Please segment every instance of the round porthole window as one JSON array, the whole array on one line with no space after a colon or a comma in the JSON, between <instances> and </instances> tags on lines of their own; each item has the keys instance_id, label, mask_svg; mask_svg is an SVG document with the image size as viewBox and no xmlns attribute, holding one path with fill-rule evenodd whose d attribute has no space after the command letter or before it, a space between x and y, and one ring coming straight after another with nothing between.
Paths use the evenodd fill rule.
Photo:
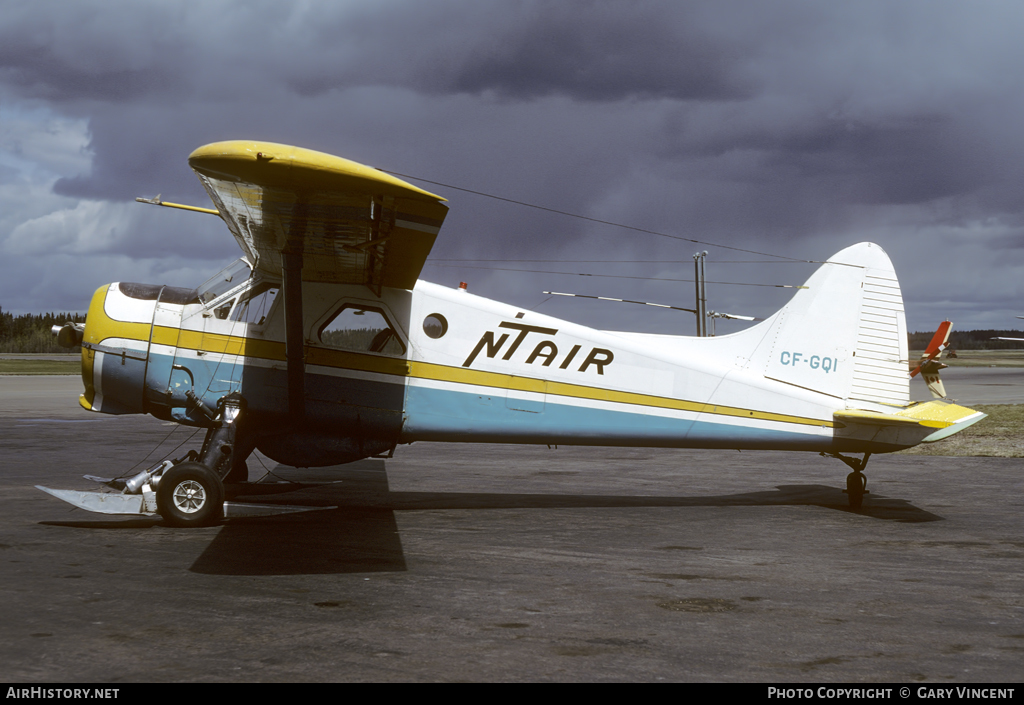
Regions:
<instances>
[{"instance_id":1,"label":"round porthole window","mask_svg":"<svg viewBox=\"0 0 1024 705\"><path fill-rule=\"evenodd\" d=\"M423 329L427 336L433 339L439 339L447 333L448 325L447 320L440 314L434 313L427 316L424 320L423 325Z\"/></svg>"}]
</instances>

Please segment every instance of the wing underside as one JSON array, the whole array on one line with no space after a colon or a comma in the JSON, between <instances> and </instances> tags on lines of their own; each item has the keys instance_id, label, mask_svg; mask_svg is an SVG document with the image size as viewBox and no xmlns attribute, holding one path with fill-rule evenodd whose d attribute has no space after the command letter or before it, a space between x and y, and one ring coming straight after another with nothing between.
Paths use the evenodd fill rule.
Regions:
<instances>
[{"instance_id":1,"label":"wing underside","mask_svg":"<svg viewBox=\"0 0 1024 705\"><path fill-rule=\"evenodd\" d=\"M193 152L189 160L234 237L255 268L274 279L280 277L285 252L303 254L302 280L366 285L379 292L381 286L412 289L448 211L441 198L377 170L337 157L284 145L250 142L225 142L208 145Z\"/></svg>"}]
</instances>

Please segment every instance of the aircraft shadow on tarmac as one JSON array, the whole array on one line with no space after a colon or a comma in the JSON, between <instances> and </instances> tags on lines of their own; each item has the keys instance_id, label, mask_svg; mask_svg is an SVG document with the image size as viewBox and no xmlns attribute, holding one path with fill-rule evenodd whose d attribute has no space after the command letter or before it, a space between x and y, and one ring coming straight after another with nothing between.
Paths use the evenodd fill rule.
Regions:
<instances>
[{"instance_id":1,"label":"aircraft shadow on tarmac","mask_svg":"<svg viewBox=\"0 0 1024 705\"><path fill-rule=\"evenodd\" d=\"M297 484L259 483L246 488L244 497L263 504L274 503L272 495L281 495L280 504L335 508L303 513L225 521L210 544L189 569L193 572L222 575L326 574L405 571L406 566L395 516L395 511L434 510L708 507L816 506L894 522L929 522L943 519L902 500L870 494L859 512L852 511L842 490L824 485L781 485L774 490L715 496L664 496L431 492L391 492L382 460L370 460L332 468L298 469L279 466L272 472L279 478L300 480ZM142 528L160 525L160 518L44 523L85 528Z\"/></svg>"}]
</instances>

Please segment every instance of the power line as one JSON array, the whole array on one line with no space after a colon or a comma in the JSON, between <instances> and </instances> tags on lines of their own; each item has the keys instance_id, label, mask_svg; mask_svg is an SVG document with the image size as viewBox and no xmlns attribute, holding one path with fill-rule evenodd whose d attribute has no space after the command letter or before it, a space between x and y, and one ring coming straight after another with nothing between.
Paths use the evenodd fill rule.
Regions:
<instances>
[{"instance_id":1,"label":"power line","mask_svg":"<svg viewBox=\"0 0 1024 705\"><path fill-rule=\"evenodd\" d=\"M632 279L650 281L686 282L693 282L693 279L665 278L622 275L589 273L569 272L493 267L465 266L441 264L427 262L426 265L464 269L474 269L498 271L506 271L526 273L538 273L562 275L609 278ZM733 282L709 281L705 283L724 285L751 286L760 287L802 289L806 286Z\"/></svg>"},{"instance_id":2,"label":"power line","mask_svg":"<svg viewBox=\"0 0 1024 705\"><path fill-rule=\"evenodd\" d=\"M649 260L627 260L621 259L607 260L523 259L515 259L499 258L495 259L477 258L432 258L430 263L441 262L494 262L517 263L568 263L572 264L593 263L623 264L642 263L673 264L686 264L690 262L691 258L680 260L663 259ZM775 260L714 260L714 264L789 264L794 263ZM802 260L795 263L817 263Z\"/></svg>"},{"instance_id":3,"label":"power line","mask_svg":"<svg viewBox=\"0 0 1024 705\"><path fill-rule=\"evenodd\" d=\"M376 167L380 171L396 176L401 177L497 200L517 205L597 223L682 241L757 255L777 258L793 262L810 263L820 263L815 261L799 259L741 248L703 241L622 224L546 207L465 188Z\"/></svg>"}]
</instances>

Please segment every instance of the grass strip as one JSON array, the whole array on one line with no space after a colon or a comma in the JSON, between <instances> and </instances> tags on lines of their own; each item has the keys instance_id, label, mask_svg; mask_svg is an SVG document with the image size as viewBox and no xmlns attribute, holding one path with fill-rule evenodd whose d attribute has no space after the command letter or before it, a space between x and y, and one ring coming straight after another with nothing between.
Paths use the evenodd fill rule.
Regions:
<instances>
[{"instance_id":1,"label":"grass strip","mask_svg":"<svg viewBox=\"0 0 1024 705\"><path fill-rule=\"evenodd\" d=\"M970 405L972 409L988 414L988 418L984 419L953 436L934 443L922 444L912 448L898 452L899 454L960 457L1024 457L1024 404L1017 405Z\"/></svg>"},{"instance_id":2,"label":"grass strip","mask_svg":"<svg viewBox=\"0 0 1024 705\"><path fill-rule=\"evenodd\" d=\"M0 375L81 375L81 362L79 358L67 361L59 361L24 359L0 359Z\"/></svg>"}]
</instances>

